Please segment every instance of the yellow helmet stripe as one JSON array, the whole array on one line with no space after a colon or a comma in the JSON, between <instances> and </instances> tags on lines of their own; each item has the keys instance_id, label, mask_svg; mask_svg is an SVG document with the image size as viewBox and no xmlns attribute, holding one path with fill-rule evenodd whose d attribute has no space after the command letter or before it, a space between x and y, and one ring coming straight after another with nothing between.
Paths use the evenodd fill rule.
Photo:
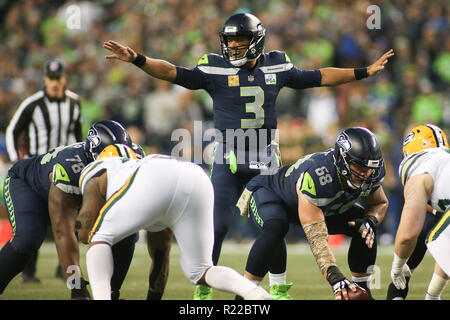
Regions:
<instances>
[{"instance_id":1,"label":"yellow helmet stripe","mask_svg":"<svg viewBox=\"0 0 450 320\"><path fill-rule=\"evenodd\" d=\"M434 139L435 137L436 145L437 147L441 147L446 146L446 142L442 133L442 130L438 127L432 124L426 124L426 127L430 128L433 133Z\"/></svg>"}]
</instances>

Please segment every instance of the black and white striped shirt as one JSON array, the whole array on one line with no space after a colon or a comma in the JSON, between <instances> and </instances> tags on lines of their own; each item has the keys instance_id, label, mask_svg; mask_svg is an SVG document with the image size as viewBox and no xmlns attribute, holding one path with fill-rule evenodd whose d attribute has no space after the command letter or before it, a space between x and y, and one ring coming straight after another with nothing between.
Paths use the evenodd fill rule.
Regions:
<instances>
[{"instance_id":1,"label":"black and white striped shirt","mask_svg":"<svg viewBox=\"0 0 450 320\"><path fill-rule=\"evenodd\" d=\"M31 156L43 154L55 147L62 145L67 145L78 141L82 141L81 122L81 103L78 95L71 91L66 89L64 98L60 100L52 99L45 94L44 90L40 90L23 101L15 113L8 126L6 132L6 141L8 154L11 162L18 160L24 155L19 151L18 138L25 131L25 149L26 156Z\"/></svg>"}]
</instances>

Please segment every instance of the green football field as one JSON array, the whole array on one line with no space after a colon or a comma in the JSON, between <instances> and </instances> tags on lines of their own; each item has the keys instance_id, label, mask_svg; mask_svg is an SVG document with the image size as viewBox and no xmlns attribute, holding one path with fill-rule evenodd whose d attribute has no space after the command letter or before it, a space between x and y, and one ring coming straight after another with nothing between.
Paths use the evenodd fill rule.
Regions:
<instances>
[{"instance_id":1,"label":"green football field","mask_svg":"<svg viewBox=\"0 0 450 320\"><path fill-rule=\"evenodd\" d=\"M53 243L45 242L40 251L37 270L37 275L42 281L38 284L22 284L19 275L10 283L2 296L2 300L66 300L70 298L70 293L64 282L54 276L57 263L56 249ZM332 300L331 287L321 275L307 244L288 244L288 261L287 280L295 283L289 292L296 300ZM145 243L139 242L136 247L134 258L121 292L121 298L128 300L142 300L146 298L148 286L148 277L150 262ZM191 300L194 287L184 276L179 265L179 251L175 242L171 252L171 264L169 278L163 299L178 300ZM378 255L375 270L372 293L375 299L385 300L388 285L390 281L390 268L392 261L393 245L379 247ZM432 275L434 262L431 256L428 252L421 265L416 269L410 282L410 288L408 299L422 300ZM250 247L250 243L241 243L225 242L223 252L219 264L231 267L242 273L244 269L248 252ZM339 266L346 276L350 277L347 261L347 254L348 244L334 250ZM235 298L232 294L214 291L213 298L217 300L231 300ZM87 273L85 263L86 246L80 243L82 268L87 279ZM442 297L444 299L450 299L450 290L447 288ZM268 288L267 276L262 283L263 287Z\"/></svg>"}]
</instances>

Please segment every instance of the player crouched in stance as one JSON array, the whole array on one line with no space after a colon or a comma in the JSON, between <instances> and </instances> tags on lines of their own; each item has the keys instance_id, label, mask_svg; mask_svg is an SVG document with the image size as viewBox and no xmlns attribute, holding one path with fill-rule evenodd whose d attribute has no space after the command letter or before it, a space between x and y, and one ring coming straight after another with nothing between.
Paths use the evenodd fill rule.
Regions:
<instances>
[{"instance_id":1,"label":"player crouched in stance","mask_svg":"<svg viewBox=\"0 0 450 320\"><path fill-rule=\"evenodd\" d=\"M172 230L180 248L181 255L180 264L186 276L193 284L201 284L243 296L245 299L256 300L270 299L270 295L263 289L240 275L233 269L222 266L213 266L212 259L213 235L213 190L210 180L200 167L192 163L180 161L167 156L153 155L137 160L132 150L123 144L106 147L97 161L86 167L81 174L79 185L83 196L83 202L77 223L78 233L82 242L90 245L86 255L88 273L94 299L107 300L111 298L110 282L113 271L112 245L141 229L154 232L168 228Z\"/></svg>"},{"instance_id":2,"label":"player crouched in stance","mask_svg":"<svg viewBox=\"0 0 450 320\"><path fill-rule=\"evenodd\" d=\"M80 271L78 243L74 227L81 199L78 183L82 169L97 158L101 151L108 145L119 143L127 144L131 147L135 146L125 128L120 124L111 120L103 120L95 123L91 126L86 141L72 144L68 146L59 146L42 155L23 159L17 162L8 172L4 188L4 197L8 212L9 219L13 228L13 238L5 244L0 251L0 293L1 295L11 280L24 269L31 256L41 245L47 233L47 227L51 225L60 264L70 287L72 299L89 299L90 296L86 286L87 282L81 276L79 285L68 282L73 274L73 267L77 267ZM133 255L136 237L132 235L116 245L114 251L116 271L111 284L117 295L124 279Z\"/></svg>"},{"instance_id":3,"label":"player crouched in stance","mask_svg":"<svg viewBox=\"0 0 450 320\"><path fill-rule=\"evenodd\" d=\"M336 300L348 299L348 290L355 292L357 287L363 287L371 297L368 285L377 253L377 244L375 237L377 224L382 221L387 210L388 202L381 185L385 172L381 149L374 134L364 127L347 128L339 134L333 149L304 156L293 164L280 167L272 174L258 175L248 183L238 203L241 214L250 216L260 231L250 251L246 266L245 277L258 284L269 271L270 291L273 299L286 300L293 298L286 292L293 283L286 283L286 264L287 258L285 238L291 223L302 226L313 254L321 271L332 287ZM348 260L353 282L348 281L337 267L334 255L328 243L328 234L344 234L352 238L348 254ZM362 204L356 203L362 200Z\"/></svg>"},{"instance_id":4,"label":"player crouched in stance","mask_svg":"<svg viewBox=\"0 0 450 320\"><path fill-rule=\"evenodd\" d=\"M389 288L388 299L404 299L407 293L408 282L412 274L409 261L422 243L417 241L424 241L436 262L435 271L429 284L425 298L427 300L439 300L447 284L450 272L450 191L448 187L450 176L450 152L448 140L444 131L431 123L414 127L406 137L403 144L403 159L399 168L399 173L404 189L405 202L395 240L394 257L391 272L392 283ZM431 204L434 214L427 213L428 209ZM425 233L427 237L419 237Z\"/></svg>"}]
</instances>

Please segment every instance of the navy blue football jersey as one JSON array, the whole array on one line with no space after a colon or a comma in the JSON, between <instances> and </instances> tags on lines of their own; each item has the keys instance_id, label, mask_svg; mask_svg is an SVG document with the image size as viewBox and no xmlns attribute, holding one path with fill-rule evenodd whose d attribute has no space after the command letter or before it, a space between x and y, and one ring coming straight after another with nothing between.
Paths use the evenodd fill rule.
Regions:
<instances>
[{"instance_id":1,"label":"navy blue football jersey","mask_svg":"<svg viewBox=\"0 0 450 320\"><path fill-rule=\"evenodd\" d=\"M67 193L82 197L78 185L80 173L85 166L91 162L86 156L84 149L84 141L67 146L62 146L52 149L46 154L21 160L14 165L10 170L15 176L22 179L37 193L45 199L48 199L51 182L58 188ZM52 181L49 178L50 173L52 173Z\"/></svg>"},{"instance_id":2,"label":"navy blue football jersey","mask_svg":"<svg viewBox=\"0 0 450 320\"><path fill-rule=\"evenodd\" d=\"M197 66L191 69L177 67L177 76L174 83L193 90L200 89L207 90L213 101L213 109L215 128L221 131L228 129L276 129L277 123L276 100L280 90L284 87L299 89L321 86L321 74L319 70L301 70L294 66L284 52L272 51L261 56L253 70L233 66L220 55L214 54L205 54L199 61Z\"/></svg>"},{"instance_id":3,"label":"navy blue football jersey","mask_svg":"<svg viewBox=\"0 0 450 320\"><path fill-rule=\"evenodd\" d=\"M259 175L254 178L247 184L247 188L251 191L256 191L259 187L264 187L270 190L282 199L288 209L289 214L294 221L298 221L298 200L297 189L301 190L304 196L313 204L321 209L326 216L342 213L346 211L354 204L362 198L366 197L378 189L382 182L386 171L383 168L378 180L365 191L357 190L349 190L343 186L340 175L334 163L333 152L333 148L326 151L314 153L300 158L297 162L274 169L276 172L271 175Z\"/></svg>"}]
</instances>

